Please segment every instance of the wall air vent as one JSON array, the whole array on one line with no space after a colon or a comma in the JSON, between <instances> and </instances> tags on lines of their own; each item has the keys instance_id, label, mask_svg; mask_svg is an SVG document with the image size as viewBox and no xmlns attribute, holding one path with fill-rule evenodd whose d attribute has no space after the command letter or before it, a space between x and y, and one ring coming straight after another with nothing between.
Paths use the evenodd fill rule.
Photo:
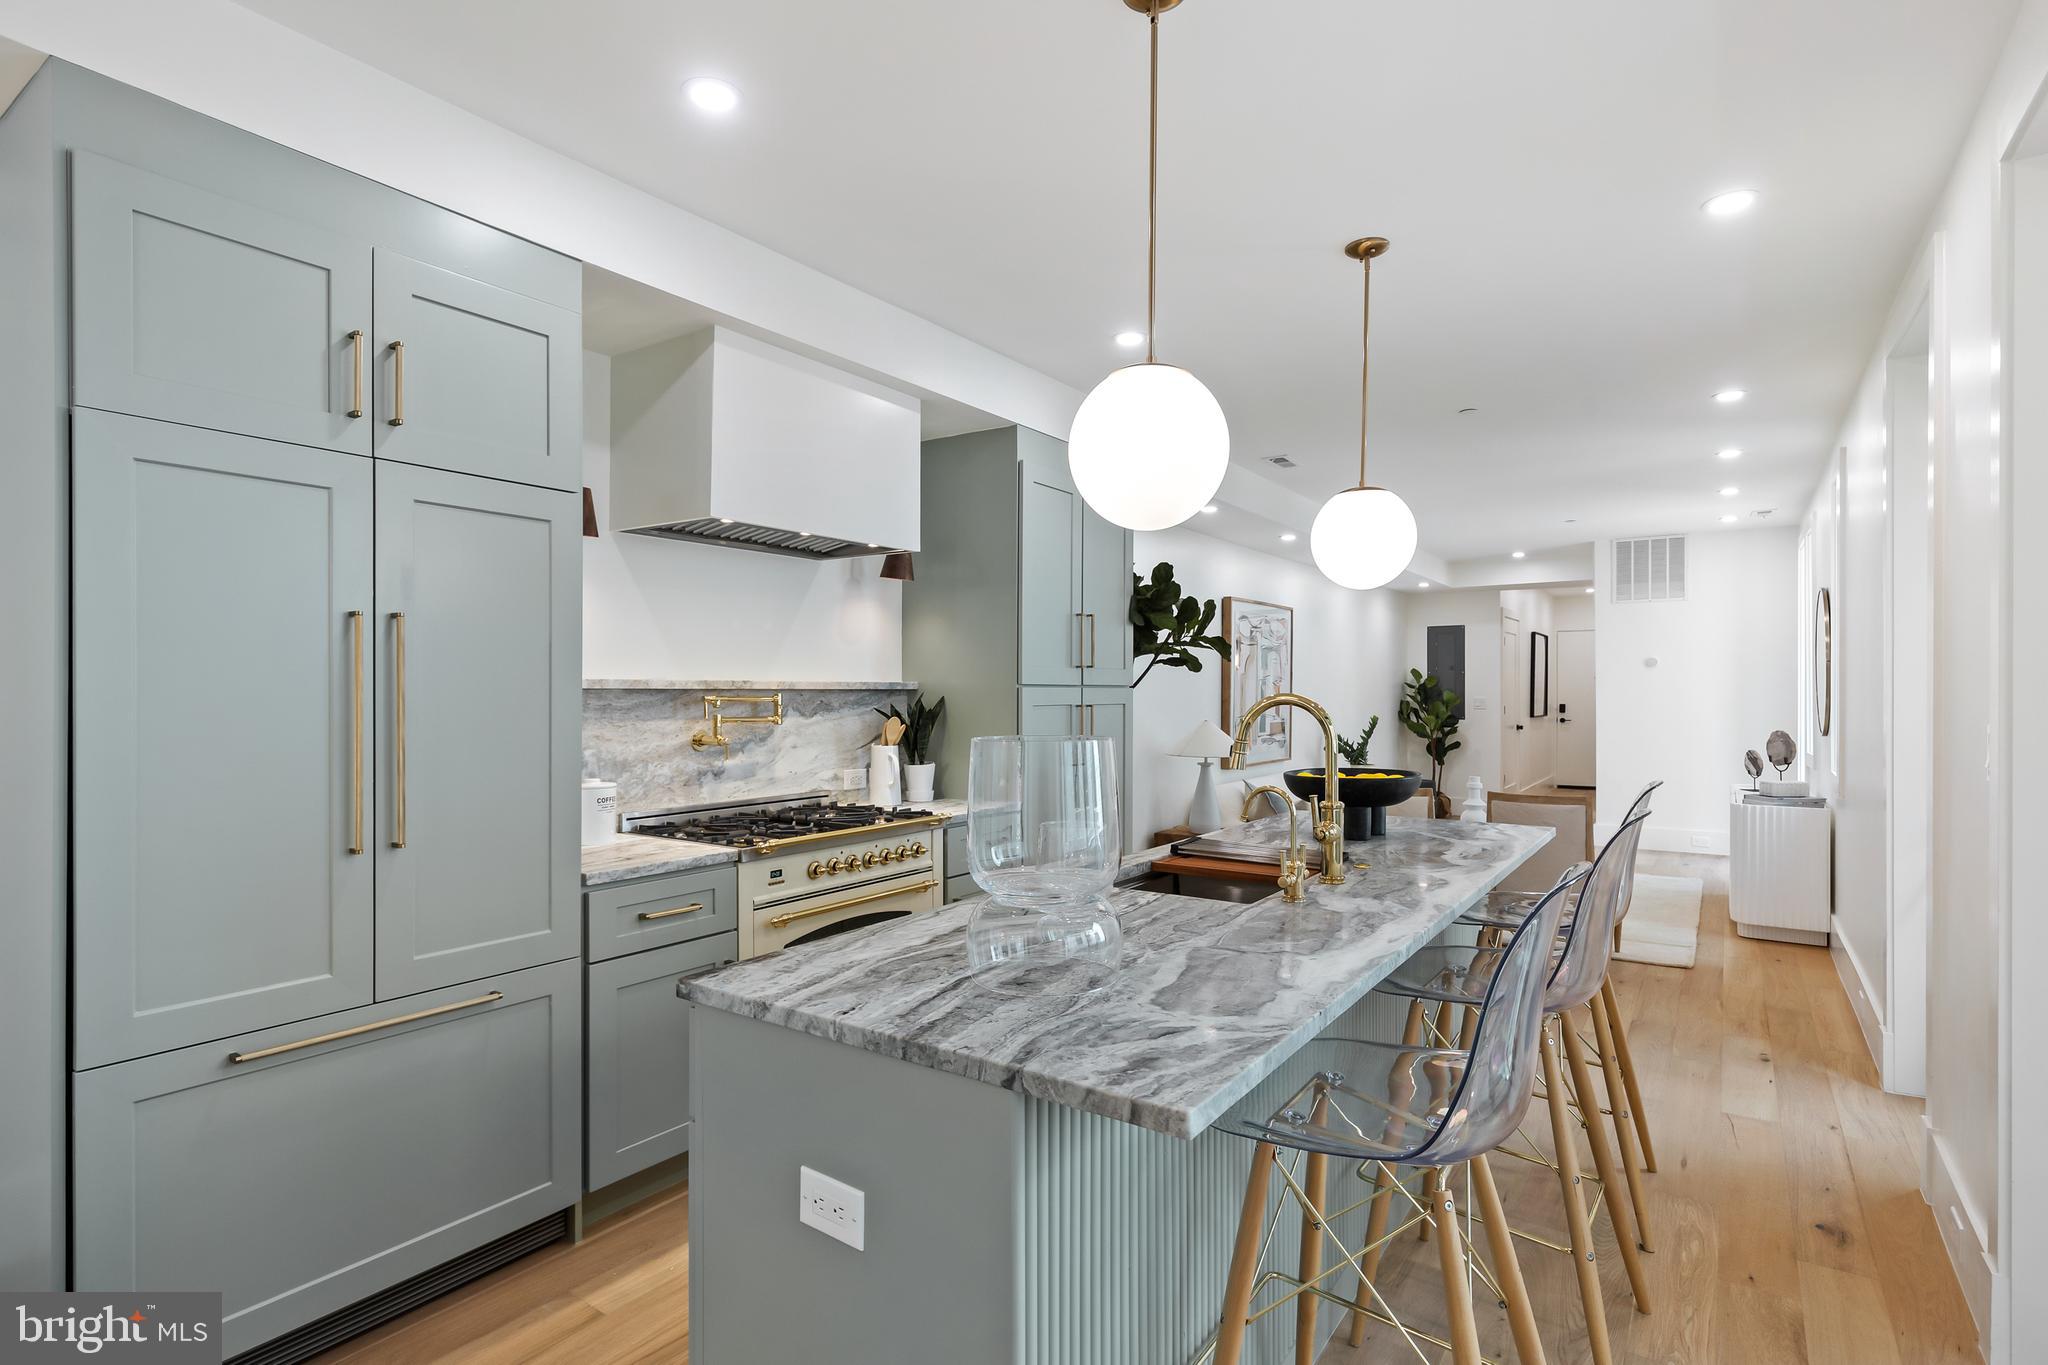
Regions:
<instances>
[{"instance_id":1,"label":"wall air vent","mask_svg":"<svg viewBox=\"0 0 2048 1365\"><path fill-rule=\"evenodd\" d=\"M670 524L632 528L633 533L671 539L749 549L800 558L816 560L884 555L895 552L893 548L715 518L698 518Z\"/></svg>"},{"instance_id":2,"label":"wall air vent","mask_svg":"<svg viewBox=\"0 0 2048 1365\"><path fill-rule=\"evenodd\" d=\"M1266 462L1278 468L1291 469L1296 467L1296 462L1286 455L1266 456Z\"/></svg>"},{"instance_id":3,"label":"wall air vent","mask_svg":"<svg viewBox=\"0 0 2048 1365\"><path fill-rule=\"evenodd\" d=\"M1612 599L1615 603L1627 603L1683 600L1685 596L1685 536L1674 535L1616 540L1614 544Z\"/></svg>"}]
</instances>

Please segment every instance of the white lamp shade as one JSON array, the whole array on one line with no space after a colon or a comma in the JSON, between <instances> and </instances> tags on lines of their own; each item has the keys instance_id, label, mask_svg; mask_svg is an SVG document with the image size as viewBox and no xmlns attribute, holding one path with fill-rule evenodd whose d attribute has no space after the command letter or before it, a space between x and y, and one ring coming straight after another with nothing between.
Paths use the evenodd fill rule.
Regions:
<instances>
[{"instance_id":1,"label":"white lamp shade","mask_svg":"<svg viewBox=\"0 0 2048 1365\"><path fill-rule=\"evenodd\" d=\"M1349 589L1367 589L1385 585L1406 569L1416 551L1418 537L1417 522L1402 498L1383 488L1351 488L1332 497L1318 513L1311 530L1311 552L1317 566L1331 581Z\"/></svg>"},{"instance_id":2,"label":"white lamp shade","mask_svg":"<svg viewBox=\"0 0 2048 1365\"><path fill-rule=\"evenodd\" d=\"M1199 722L1169 753L1173 756L1219 759L1227 756L1232 748L1232 738L1212 721Z\"/></svg>"},{"instance_id":3,"label":"white lamp shade","mask_svg":"<svg viewBox=\"0 0 2048 1365\"><path fill-rule=\"evenodd\" d=\"M1112 371L1085 399L1072 422L1068 450L1071 475L1088 506L1113 524L1135 530L1157 530L1177 525L1198 513L1219 489L1228 464L1229 436L1226 419L1211 392L1189 371L1148 361Z\"/></svg>"}]
</instances>

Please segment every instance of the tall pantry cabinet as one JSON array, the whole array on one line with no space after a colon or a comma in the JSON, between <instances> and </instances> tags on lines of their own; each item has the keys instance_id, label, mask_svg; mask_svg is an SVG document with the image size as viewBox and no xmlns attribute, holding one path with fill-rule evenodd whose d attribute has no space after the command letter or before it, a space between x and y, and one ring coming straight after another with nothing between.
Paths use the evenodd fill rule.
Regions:
<instances>
[{"instance_id":1,"label":"tall pantry cabinet","mask_svg":"<svg viewBox=\"0 0 2048 1365\"><path fill-rule=\"evenodd\" d=\"M70 289L47 344L69 354L60 450L69 481L70 769L70 1279L76 1289L221 1290L228 1355L270 1341L460 1257L488 1256L561 1214L580 1193L582 971L576 798L580 748L580 268L577 262L62 63L48 63L0 125L0 165L38 167L0 191L41 196L56 223L46 268Z\"/></svg>"}]
</instances>

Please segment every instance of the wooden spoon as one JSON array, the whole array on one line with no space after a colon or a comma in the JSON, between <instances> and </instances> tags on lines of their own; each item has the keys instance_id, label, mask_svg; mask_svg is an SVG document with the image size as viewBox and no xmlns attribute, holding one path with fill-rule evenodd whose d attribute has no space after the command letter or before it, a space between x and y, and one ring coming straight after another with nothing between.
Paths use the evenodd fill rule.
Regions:
<instances>
[{"instance_id":1,"label":"wooden spoon","mask_svg":"<svg viewBox=\"0 0 2048 1365\"><path fill-rule=\"evenodd\" d=\"M888 717L882 729L882 738L884 745L891 746L897 745L906 731L906 725L901 719L894 717Z\"/></svg>"}]
</instances>

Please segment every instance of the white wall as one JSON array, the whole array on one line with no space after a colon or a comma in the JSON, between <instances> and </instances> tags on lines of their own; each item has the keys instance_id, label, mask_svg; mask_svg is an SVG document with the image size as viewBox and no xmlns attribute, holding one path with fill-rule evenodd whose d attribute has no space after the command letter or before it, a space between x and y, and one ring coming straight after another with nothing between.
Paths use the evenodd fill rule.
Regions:
<instances>
[{"instance_id":1,"label":"white wall","mask_svg":"<svg viewBox=\"0 0 2048 1365\"><path fill-rule=\"evenodd\" d=\"M866 558L816 563L782 556L614 533L610 529L610 358L584 353L585 478L598 508L600 538L584 540L584 674L585 678L739 679L796 682L901 680L901 585L879 578L879 559Z\"/></svg>"},{"instance_id":2,"label":"white wall","mask_svg":"<svg viewBox=\"0 0 2048 1365\"><path fill-rule=\"evenodd\" d=\"M1504 716L1526 727L1519 734L1523 752L1517 789L1529 789L1553 783L1556 770L1557 726L1555 703L1556 627L1553 619L1555 599L1545 590L1504 590L1498 595L1501 614L1515 616L1522 633L1521 659L1513 664L1513 676L1501 699ZM1530 714L1530 661L1534 643L1531 635L1539 632L1548 637L1548 664L1551 702L1547 714L1540 717ZM1507 785L1507 754L1503 753L1503 786ZM1502 738L1503 746L1512 742L1504 731Z\"/></svg>"},{"instance_id":3,"label":"white wall","mask_svg":"<svg viewBox=\"0 0 2048 1365\"><path fill-rule=\"evenodd\" d=\"M1491 588L1450 591L1433 590L1402 593L1403 651L1397 678L1405 679L1409 668L1427 671L1427 629L1438 624L1465 626L1466 715L1455 738L1462 744L1447 763L1444 785L1455 803L1462 801L1467 779L1478 775L1490 791L1500 786L1500 591ZM1394 726L1400 735L1402 765L1427 774L1430 764L1420 740L1399 729L1398 718L1389 713L1386 723Z\"/></svg>"},{"instance_id":4,"label":"white wall","mask_svg":"<svg viewBox=\"0 0 2048 1365\"><path fill-rule=\"evenodd\" d=\"M1599 542L1596 561L1597 797L1604 835L1649 781L1663 780L1643 841L1646 848L1727 853L1729 789L1743 780L1743 751L1761 747L1773 728L1797 733L1797 532L1789 528L1689 534L1685 601L1617 604L1611 600L1611 542Z\"/></svg>"},{"instance_id":5,"label":"white wall","mask_svg":"<svg viewBox=\"0 0 2048 1365\"><path fill-rule=\"evenodd\" d=\"M1184 592L1220 600L1226 594L1293 606L1295 613L1295 689L1325 705L1342 735L1355 735L1374 712L1382 717L1371 751L1376 761L1393 762L1399 677L1403 674L1399 594L1384 589L1361 593L1338 588L1311 565L1282 559L1182 528L1135 534L1134 561L1144 575L1160 560L1171 562ZM1132 830L1126 841L1137 847L1154 832L1183 822L1195 780L1196 762L1166 753L1201 719L1222 724L1222 676L1214 656L1206 656L1202 673L1156 667L1134 694L1132 742ZM1295 713L1293 762L1314 765L1322 760L1321 731L1305 716ZM1251 766L1241 774L1218 773L1219 780L1242 776L1256 783L1277 782L1284 763Z\"/></svg>"}]
</instances>

